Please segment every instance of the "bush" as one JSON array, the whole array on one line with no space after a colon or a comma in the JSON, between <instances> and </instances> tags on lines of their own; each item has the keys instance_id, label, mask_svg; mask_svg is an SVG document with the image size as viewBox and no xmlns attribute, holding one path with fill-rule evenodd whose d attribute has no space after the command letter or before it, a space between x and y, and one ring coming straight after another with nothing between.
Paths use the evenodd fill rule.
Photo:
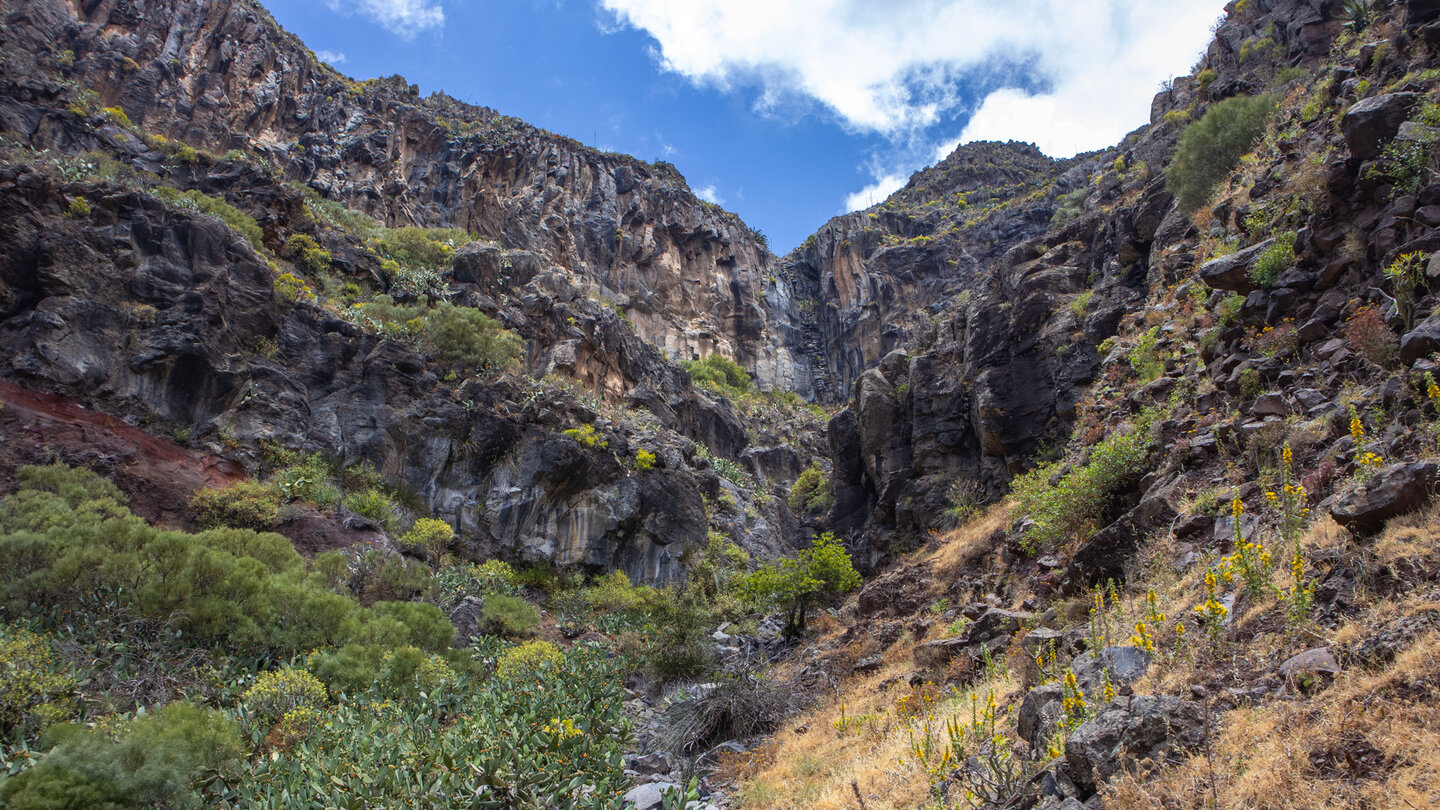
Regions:
<instances>
[{"instance_id":1,"label":"bush","mask_svg":"<svg viewBox=\"0 0 1440 810\"><path fill-rule=\"evenodd\" d=\"M245 708L268 725L273 725L291 710L304 706L320 706L328 702L325 685L311 673L301 669L287 668L262 673L254 685L243 693L241 701Z\"/></svg>"},{"instance_id":2,"label":"bush","mask_svg":"<svg viewBox=\"0 0 1440 810\"><path fill-rule=\"evenodd\" d=\"M496 673L501 678L518 678L530 676L563 665L564 657L557 647L550 642L537 640L525 643L507 650L497 658Z\"/></svg>"},{"instance_id":3,"label":"bush","mask_svg":"<svg viewBox=\"0 0 1440 810\"><path fill-rule=\"evenodd\" d=\"M50 638L24 629L0 625L0 736L7 736L16 731L33 732L66 719L74 713L70 695L78 683L53 650Z\"/></svg>"},{"instance_id":4,"label":"bush","mask_svg":"<svg viewBox=\"0 0 1440 810\"><path fill-rule=\"evenodd\" d=\"M752 384L750 376L743 367L723 355L713 353L697 361L684 361L680 365L688 371L694 384L732 399L739 399L751 391Z\"/></svg>"},{"instance_id":5,"label":"bush","mask_svg":"<svg viewBox=\"0 0 1440 810\"><path fill-rule=\"evenodd\" d=\"M332 256L330 252L322 247L309 235L296 233L290 236L285 243L285 255L293 260L297 266L309 273L316 274L329 270L331 263Z\"/></svg>"},{"instance_id":6,"label":"bush","mask_svg":"<svg viewBox=\"0 0 1440 810\"><path fill-rule=\"evenodd\" d=\"M455 249L469 242L471 238L467 231L456 229L430 229L414 227L404 227L392 229L381 229L369 240L368 245L384 257L392 260L405 267L432 267L449 266Z\"/></svg>"},{"instance_id":7,"label":"bush","mask_svg":"<svg viewBox=\"0 0 1440 810\"><path fill-rule=\"evenodd\" d=\"M333 508L341 503L341 491L331 480L330 467L318 453L305 456L292 455L288 457L293 462L271 473L265 484L287 501L305 501L323 508Z\"/></svg>"},{"instance_id":8,"label":"bush","mask_svg":"<svg viewBox=\"0 0 1440 810\"><path fill-rule=\"evenodd\" d=\"M430 651L443 650L451 646L455 637L455 629L448 617L435 605L423 602L402 601L398 602L377 602L371 610L378 621L393 622L403 628L403 633L392 638L391 646L412 645Z\"/></svg>"},{"instance_id":9,"label":"bush","mask_svg":"<svg viewBox=\"0 0 1440 810\"><path fill-rule=\"evenodd\" d=\"M437 357L442 363L464 370L498 371L506 369L518 363L524 352L524 341L496 320L475 309L442 303L429 311L424 318L423 335L436 351Z\"/></svg>"},{"instance_id":10,"label":"bush","mask_svg":"<svg viewBox=\"0 0 1440 810\"><path fill-rule=\"evenodd\" d=\"M800 551L795 558L780 558L741 578L739 588L746 596L760 605L775 605L787 611L787 630L792 635L804 629L809 606L815 600L845 593L859 587L861 578L843 544L830 531L817 536L811 547Z\"/></svg>"},{"instance_id":11,"label":"bush","mask_svg":"<svg viewBox=\"0 0 1440 810\"><path fill-rule=\"evenodd\" d=\"M438 561L446 546L456 537L452 527L444 521L431 518L419 518L409 531L396 540L400 546L407 549L425 552Z\"/></svg>"},{"instance_id":12,"label":"bush","mask_svg":"<svg viewBox=\"0 0 1440 810\"><path fill-rule=\"evenodd\" d=\"M753 673L743 673L722 679L710 688L699 690L670 704L665 711L661 742L666 750L687 754L721 741L751 737L771 731L787 714L794 704L792 691Z\"/></svg>"},{"instance_id":13,"label":"bush","mask_svg":"<svg viewBox=\"0 0 1440 810\"><path fill-rule=\"evenodd\" d=\"M259 530L270 528L280 522L282 505L280 497L272 488L256 482L244 481L226 487L198 490L191 500L190 507L197 523L203 528L229 527Z\"/></svg>"},{"instance_id":14,"label":"bush","mask_svg":"<svg viewBox=\"0 0 1440 810\"><path fill-rule=\"evenodd\" d=\"M656 454L646 449L642 448L636 451L635 456L635 463L637 470L643 472L652 469L656 460Z\"/></svg>"},{"instance_id":15,"label":"bush","mask_svg":"<svg viewBox=\"0 0 1440 810\"><path fill-rule=\"evenodd\" d=\"M366 517L383 527L387 532L393 530L398 519L395 504L384 492L374 488L359 492L346 494L343 502L346 509L356 514Z\"/></svg>"},{"instance_id":16,"label":"bush","mask_svg":"<svg viewBox=\"0 0 1440 810\"><path fill-rule=\"evenodd\" d=\"M200 793L202 773L234 771L245 753L236 723L221 712L174 703L115 728L89 730L77 726L65 727L59 743L33 766L0 784L0 804L14 810L113 810L154 807L198 807L203 802Z\"/></svg>"},{"instance_id":17,"label":"bush","mask_svg":"<svg viewBox=\"0 0 1440 810\"><path fill-rule=\"evenodd\" d=\"M1372 305L1366 305L1359 308L1346 322L1344 328L1344 337L1349 348L1371 363L1383 367L1391 367L1398 359L1399 341L1395 333L1386 323L1379 308Z\"/></svg>"},{"instance_id":18,"label":"bush","mask_svg":"<svg viewBox=\"0 0 1440 810\"><path fill-rule=\"evenodd\" d=\"M132 617L167 625L198 644L216 644L235 652L281 656L367 637L393 637L410 644L412 634L430 644L444 615L431 605L428 616L400 618L362 609L354 599L329 591L320 578L306 576L306 564L282 536L237 529L214 529L195 534L155 529L118 502L113 486L91 472L58 466L20 469L21 491L0 500L0 594L14 607L52 616L96 615Z\"/></svg>"},{"instance_id":19,"label":"bush","mask_svg":"<svg viewBox=\"0 0 1440 810\"><path fill-rule=\"evenodd\" d=\"M1278 277L1290 264L1294 257L1294 246L1297 236L1294 231L1278 234L1270 247L1263 251L1249 271L1249 278L1258 286L1267 288L1273 286Z\"/></svg>"},{"instance_id":20,"label":"bush","mask_svg":"<svg viewBox=\"0 0 1440 810\"><path fill-rule=\"evenodd\" d=\"M1129 431L1111 433L1094 447L1088 461L1061 473L1063 461L1036 468L1016 478L1012 485L1012 491L1022 513L1033 521L1026 531L1023 545L1031 552L1084 538L1097 528L1096 522L1104 516L1110 499L1125 484L1139 477L1152 443L1148 433L1148 419L1143 419Z\"/></svg>"},{"instance_id":21,"label":"bush","mask_svg":"<svg viewBox=\"0 0 1440 810\"><path fill-rule=\"evenodd\" d=\"M484 632L505 637L526 637L534 635L540 623L540 616L537 609L521 598L502 594L492 594L484 598L480 628Z\"/></svg>"},{"instance_id":22,"label":"bush","mask_svg":"<svg viewBox=\"0 0 1440 810\"><path fill-rule=\"evenodd\" d=\"M276 297L284 303L293 304L300 302L313 302L316 297L308 283L289 272L285 272L276 277L273 282L273 286Z\"/></svg>"},{"instance_id":23,"label":"bush","mask_svg":"<svg viewBox=\"0 0 1440 810\"><path fill-rule=\"evenodd\" d=\"M579 427L565 430L564 435L589 448L596 449L606 449L609 445L608 440L598 433L592 424L584 424Z\"/></svg>"},{"instance_id":24,"label":"bush","mask_svg":"<svg viewBox=\"0 0 1440 810\"><path fill-rule=\"evenodd\" d=\"M156 196L168 202L217 218L242 235L258 251L264 252L264 233L253 217L229 204L225 200L203 194L197 190L182 192L170 187L158 187L154 192Z\"/></svg>"},{"instance_id":25,"label":"bush","mask_svg":"<svg viewBox=\"0 0 1440 810\"><path fill-rule=\"evenodd\" d=\"M1174 158L1166 170L1169 187L1181 209L1187 213L1193 212L1208 200L1215 186L1231 172L1244 154L1250 150L1265 131L1275 104L1274 98L1268 95L1232 97L1213 104L1200 120L1190 125L1181 136Z\"/></svg>"},{"instance_id":26,"label":"bush","mask_svg":"<svg viewBox=\"0 0 1440 810\"><path fill-rule=\"evenodd\" d=\"M799 514L818 514L827 512L834 504L834 497L829 476L817 464L813 463L800 474L792 485L787 501L791 509Z\"/></svg>"}]
</instances>

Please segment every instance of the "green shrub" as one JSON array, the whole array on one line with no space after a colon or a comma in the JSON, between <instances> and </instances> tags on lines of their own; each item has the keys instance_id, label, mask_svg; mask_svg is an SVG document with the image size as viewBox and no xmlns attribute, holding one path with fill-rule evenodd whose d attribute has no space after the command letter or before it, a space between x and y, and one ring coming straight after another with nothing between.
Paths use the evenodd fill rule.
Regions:
<instances>
[{"instance_id":1,"label":"green shrub","mask_svg":"<svg viewBox=\"0 0 1440 810\"><path fill-rule=\"evenodd\" d=\"M428 311L424 318L424 337L433 346L439 360L443 363L464 370L498 371L513 367L523 356L524 342L518 335L507 329L498 321L475 309L443 303Z\"/></svg>"},{"instance_id":2,"label":"green shrub","mask_svg":"<svg viewBox=\"0 0 1440 810\"><path fill-rule=\"evenodd\" d=\"M751 391L752 386L751 377L745 369L731 359L717 353L713 353L697 361L684 361L679 364L690 373L693 383L701 387L729 398L738 400Z\"/></svg>"},{"instance_id":3,"label":"green shrub","mask_svg":"<svg viewBox=\"0 0 1440 810\"><path fill-rule=\"evenodd\" d=\"M513 638L533 636L540 623L540 616L537 609L521 598L502 594L491 594L485 598L480 625L481 630L489 634Z\"/></svg>"},{"instance_id":4,"label":"green shrub","mask_svg":"<svg viewBox=\"0 0 1440 810\"><path fill-rule=\"evenodd\" d=\"M592 424L584 424L579 427L565 430L564 435L589 448L596 449L606 449L609 445L608 440L598 433Z\"/></svg>"},{"instance_id":5,"label":"green shrub","mask_svg":"<svg viewBox=\"0 0 1440 810\"><path fill-rule=\"evenodd\" d=\"M1200 119L1186 128L1179 141L1174 158L1166 170L1169 187L1181 209L1187 213L1195 211L1208 200L1215 186L1231 172L1245 153L1249 151L1264 133L1275 105L1274 97L1266 95L1232 97L1213 104Z\"/></svg>"},{"instance_id":6,"label":"green shrub","mask_svg":"<svg viewBox=\"0 0 1440 810\"><path fill-rule=\"evenodd\" d=\"M92 209L88 201L80 197L74 197L70 201L64 216L71 218L79 219L87 217L92 213Z\"/></svg>"},{"instance_id":7,"label":"green shrub","mask_svg":"<svg viewBox=\"0 0 1440 810\"><path fill-rule=\"evenodd\" d=\"M332 482L330 467L317 452L306 456L290 455L291 463L271 473L265 484L287 501L302 501L312 503L323 508L334 508L341 503L341 490Z\"/></svg>"},{"instance_id":8,"label":"green shrub","mask_svg":"<svg viewBox=\"0 0 1440 810\"><path fill-rule=\"evenodd\" d=\"M31 632L22 628L0 625L0 737L6 737L16 731L33 732L69 718L74 712L70 696L77 685L75 677L55 653L49 636Z\"/></svg>"},{"instance_id":9,"label":"green shrub","mask_svg":"<svg viewBox=\"0 0 1440 810\"><path fill-rule=\"evenodd\" d=\"M262 673L255 683L242 694L241 701L246 710L268 725L278 722L288 711L304 706L319 706L329 703L325 685L311 673L303 669L285 668Z\"/></svg>"},{"instance_id":10,"label":"green shrub","mask_svg":"<svg viewBox=\"0 0 1440 810\"><path fill-rule=\"evenodd\" d=\"M800 475L792 485L787 501L792 510L799 514L817 514L827 512L834 504L834 497L829 476L816 464L812 463Z\"/></svg>"},{"instance_id":11,"label":"green shrub","mask_svg":"<svg viewBox=\"0 0 1440 810\"><path fill-rule=\"evenodd\" d=\"M1062 473L1063 461L1038 467L1016 478L1012 484L1012 491L1022 515L1031 518L1023 543L1026 549L1033 552L1084 538L1100 527L1095 523L1103 517L1110 500L1122 486L1138 478L1151 448L1148 417L1129 430L1113 432L1094 446L1088 460Z\"/></svg>"},{"instance_id":12,"label":"green shrub","mask_svg":"<svg viewBox=\"0 0 1440 810\"><path fill-rule=\"evenodd\" d=\"M0 784L0 804L14 810L120 810L128 808L168 808L201 807L202 775L207 772L232 773L238 770L244 752L237 724L221 712L175 703L109 730L67 727L59 743L33 766Z\"/></svg>"},{"instance_id":13,"label":"green shrub","mask_svg":"<svg viewBox=\"0 0 1440 810\"><path fill-rule=\"evenodd\" d=\"M279 494L271 487L252 481L242 481L223 488L213 488L200 490L191 498L190 507L198 525L204 528L230 527L260 530L268 529L280 522L282 502Z\"/></svg>"},{"instance_id":14,"label":"green shrub","mask_svg":"<svg viewBox=\"0 0 1440 810\"><path fill-rule=\"evenodd\" d=\"M750 599L760 605L773 605L787 612L787 630L792 634L804 630L808 608L815 600L842 594L859 587L861 580L844 545L830 531L817 536L810 548L802 550L793 558L782 558L767 564L741 578L739 588Z\"/></svg>"},{"instance_id":15,"label":"green shrub","mask_svg":"<svg viewBox=\"0 0 1440 810\"><path fill-rule=\"evenodd\" d=\"M167 187L159 187L154 190L155 195L171 203L217 218L246 238L257 251L264 252L264 232L252 217L221 199L206 195L196 190L181 192L176 189Z\"/></svg>"},{"instance_id":16,"label":"green shrub","mask_svg":"<svg viewBox=\"0 0 1440 810\"><path fill-rule=\"evenodd\" d=\"M380 229L368 242L369 246L384 257L407 267L434 267L449 266L455 249L469 242L471 238L467 231L456 229L429 229L414 227L403 227L392 229Z\"/></svg>"},{"instance_id":17,"label":"green shrub","mask_svg":"<svg viewBox=\"0 0 1440 810\"><path fill-rule=\"evenodd\" d=\"M546 641L537 640L525 643L507 650L498 657L495 674L503 678L521 678L561 666L564 662L564 656L554 644Z\"/></svg>"},{"instance_id":18,"label":"green shrub","mask_svg":"<svg viewBox=\"0 0 1440 810\"><path fill-rule=\"evenodd\" d=\"M240 653L282 655L367 637L398 637L398 643L432 643L441 614L431 605L429 616L402 617L362 610L354 599L329 591L322 580L307 576L305 563L282 536L239 529L214 529L195 534L156 529L130 513L118 500L112 486L92 472L58 466L20 469L21 490L0 500L0 593L11 607L53 616L83 614L142 618L165 624L199 644L214 644Z\"/></svg>"},{"instance_id":19,"label":"green shrub","mask_svg":"<svg viewBox=\"0 0 1440 810\"><path fill-rule=\"evenodd\" d=\"M277 275L273 282L274 291L278 299L287 304L293 304L301 302L312 302L317 298L307 282L288 272Z\"/></svg>"},{"instance_id":20,"label":"green shrub","mask_svg":"<svg viewBox=\"0 0 1440 810\"><path fill-rule=\"evenodd\" d=\"M1075 299L1072 300L1070 308L1073 315L1078 318L1084 317L1088 310L1095 293L1094 289L1087 289L1078 294Z\"/></svg>"},{"instance_id":21,"label":"green shrub","mask_svg":"<svg viewBox=\"0 0 1440 810\"><path fill-rule=\"evenodd\" d=\"M430 651L447 649L453 643L455 635L454 626L444 612L433 604L413 601L389 601L376 603L371 610L377 622L393 622L403 628L403 632L391 641L391 646L412 645Z\"/></svg>"},{"instance_id":22,"label":"green shrub","mask_svg":"<svg viewBox=\"0 0 1440 810\"><path fill-rule=\"evenodd\" d=\"M644 448L636 449L635 458L635 463L636 469L642 472L652 469L656 460L656 454Z\"/></svg>"},{"instance_id":23,"label":"green shrub","mask_svg":"<svg viewBox=\"0 0 1440 810\"><path fill-rule=\"evenodd\" d=\"M1267 288L1272 286L1284 270L1290 265L1294 257L1294 246L1297 236L1296 232L1290 231L1277 235L1272 245L1262 252L1249 271L1249 277L1256 285Z\"/></svg>"},{"instance_id":24,"label":"green shrub","mask_svg":"<svg viewBox=\"0 0 1440 810\"><path fill-rule=\"evenodd\" d=\"M285 255L293 260L301 269L313 274L317 274L329 270L331 265L332 256L330 252L322 247L309 235L296 233L290 236L285 243Z\"/></svg>"},{"instance_id":25,"label":"green shrub","mask_svg":"<svg viewBox=\"0 0 1440 810\"><path fill-rule=\"evenodd\" d=\"M1159 349L1159 334L1158 327L1153 327L1140 335L1129 356L1129 362L1142 383L1151 382L1163 374L1168 356Z\"/></svg>"},{"instance_id":26,"label":"green shrub","mask_svg":"<svg viewBox=\"0 0 1440 810\"><path fill-rule=\"evenodd\" d=\"M455 536L453 528L444 521L431 518L419 518L407 533L396 539L400 546L405 549L424 552L438 560L445 549Z\"/></svg>"},{"instance_id":27,"label":"green shrub","mask_svg":"<svg viewBox=\"0 0 1440 810\"><path fill-rule=\"evenodd\" d=\"M380 525L387 531L392 531L398 520L395 504L385 493L377 489L369 489L362 492L347 493L343 501L345 508L354 513L366 517Z\"/></svg>"}]
</instances>

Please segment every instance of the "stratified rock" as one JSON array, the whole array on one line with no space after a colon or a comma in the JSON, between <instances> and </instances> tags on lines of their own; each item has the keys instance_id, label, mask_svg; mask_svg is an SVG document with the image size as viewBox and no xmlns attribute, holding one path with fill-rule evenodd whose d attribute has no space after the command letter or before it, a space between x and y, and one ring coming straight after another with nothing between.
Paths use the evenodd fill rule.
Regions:
<instances>
[{"instance_id":1,"label":"stratified rock","mask_svg":"<svg viewBox=\"0 0 1440 810\"><path fill-rule=\"evenodd\" d=\"M1053 682L1031 689L1022 700L1017 713L1017 734L1035 750L1041 749L1053 734L1063 714L1063 704L1064 690L1061 684Z\"/></svg>"},{"instance_id":2,"label":"stratified rock","mask_svg":"<svg viewBox=\"0 0 1440 810\"><path fill-rule=\"evenodd\" d=\"M1435 462L1395 463L1379 470L1363 483L1356 485L1338 497L1329 510L1335 521L1356 534L1369 535L1380 531L1389 519L1417 510L1430 500L1436 488L1438 470Z\"/></svg>"},{"instance_id":3,"label":"stratified rock","mask_svg":"<svg viewBox=\"0 0 1440 810\"><path fill-rule=\"evenodd\" d=\"M1417 98L1415 93L1402 92L1375 96L1361 100L1348 108L1341 121L1342 132L1353 157L1361 161L1374 159L1379 156L1384 143L1394 137L1400 126L1406 119Z\"/></svg>"}]
</instances>

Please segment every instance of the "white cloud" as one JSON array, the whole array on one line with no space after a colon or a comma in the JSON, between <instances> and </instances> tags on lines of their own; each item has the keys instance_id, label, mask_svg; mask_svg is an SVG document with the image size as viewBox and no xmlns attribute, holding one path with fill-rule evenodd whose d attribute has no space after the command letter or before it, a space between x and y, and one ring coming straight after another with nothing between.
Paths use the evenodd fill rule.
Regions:
<instances>
[{"instance_id":1,"label":"white cloud","mask_svg":"<svg viewBox=\"0 0 1440 810\"><path fill-rule=\"evenodd\" d=\"M908 180L908 175L896 173L884 175L868 186L847 196L845 202L845 212L863 209L883 201L891 194L903 187Z\"/></svg>"},{"instance_id":2,"label":"white cloud","mask_svg":"<svg viewBox=\"0 0 1440 810\"><path fill-rule=\"evenodd\" d=\"M388 30L405 39L413 38L415 34L428 29L441 27L444 23L444 11L437 0L348 0L343 4L338 0L325 0L328 7L335 11L346 13L356 12L375 21Z\"/></svg>"},{"instance_id":3,"label":"white cloud","mask_svg":"<svg viewBox=\"0 0 1440 810\"><path fill-rule=\"evenodd\" d=\"M346 55L342 52L338 52L326 50L321 50L316 52L317 58L333 66L340 65L346 61Z\"/></svg>"},{"instance_id":4,"label":"white cloud","mask_svg":"<svg viewBox=\"0 0 1440 810\"><path fill-rule=\"evenodd\" d=\"M699 188L695 191L696 195L701 199L717 205L724 205L724 200L719 194L715 184L709 184Z\"/></svg>"},{"instance_id":5,"label":"white cloud","mask_svg":"<svg viewBox=\"0 0 1440 810\"><path fill-rule=\"evenodd\" d=\"M756 88L756 109L776 114L789 112L797 100L825 107L849 130L883 136L898 146L888 168L874 172L875 185L850 196L851 201L895 184L893 180L932 156L940 160L959 142L978 139L1025 140L1058 157L1111 145L1148 119L1150 101L1161 80L1187 72L1210 38L1210 24L1223 12L1224 0L888 0L683 0L597 0L613 16L606 24L644 29L656 40L655 56L662 66L695 82L725 89ZM1014 89L994 91L979 103L959 138L937 145L930 127L965 116L965 95L1006 67L1023 69L1028 86L1046 88L1033 96ZM922 149L914 145L922 132L929 139Z\"/></svg>"}]
</instances>

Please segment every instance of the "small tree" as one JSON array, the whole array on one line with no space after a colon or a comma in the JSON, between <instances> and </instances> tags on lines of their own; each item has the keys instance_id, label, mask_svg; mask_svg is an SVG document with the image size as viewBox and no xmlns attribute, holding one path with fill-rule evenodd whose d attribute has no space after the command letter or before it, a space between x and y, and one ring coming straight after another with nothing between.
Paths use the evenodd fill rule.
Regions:
<instances>
[{"instance_id":1,"label":"small tree","mask_svg":"<svg viewBox=\"0 0 1440 810\"><path fill-rule=\"evenodd\" d=\"M861 584L861 578L842 542L829 531L818 536L811 547L800 551L795 558L780 558L743 577L739 583L740 591L758 604L778 606L786 612L786 633L791 637L805 630L808 608L818 600L834 597L855 589Z\"/></svg>"},{"instance_id":2,"label":"small tree","mask_svg":"<svg viewBox=\"0 0 1440 810\"><path fill-rule=\"evenodd\" d=\"M1275 99L1268 95L1253 96L1235 96L1213 104L1200 120L1189 126L1181 136L1172 162L1166 170L1168 185L1182 211L1192 213L1208 200L1216 184L1227 176L1264 133L1275 105Z\"/></svg>"}]
</instances>

